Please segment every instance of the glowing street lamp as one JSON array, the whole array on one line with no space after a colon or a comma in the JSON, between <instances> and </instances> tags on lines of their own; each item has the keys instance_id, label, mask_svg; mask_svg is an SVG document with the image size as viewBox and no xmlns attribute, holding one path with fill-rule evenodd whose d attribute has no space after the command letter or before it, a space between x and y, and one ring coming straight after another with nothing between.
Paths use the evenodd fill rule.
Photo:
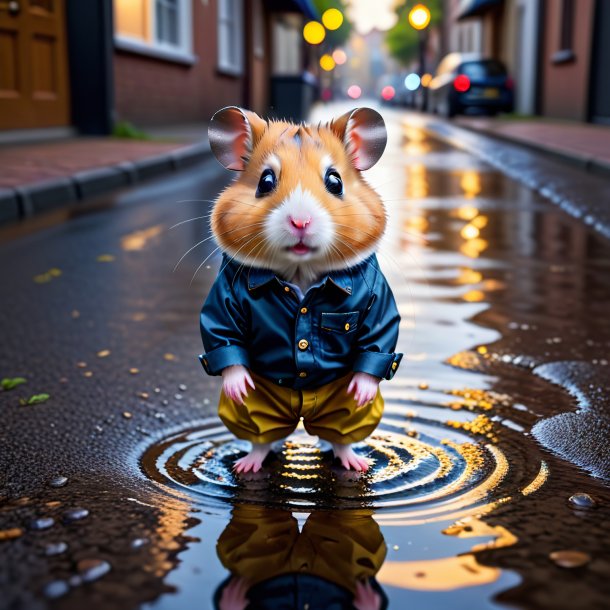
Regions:
<instances>
[{"instance_id":1,"label":"glowing street lamp","mask_svg":"<svg viewBox=\"0 0 610 610\"><path fill-rule=\"evenodd\" d=\"M304 26L303 31L303 36L306 42L313 45L318 45L324 40L326 33L324 26L320 23L315 21L310 21Z\"/></svg>"},{"instance_id":2,"label":"glowing street lamp","mask_svg":"<svg viewBox=\"0 0 610 610\"><path fill-rule=\"evenodd\" d=\"M322 16L322 21L325 27L329 30L337 30L342 24L344 20L343 13L342 15L341 11L335 8L330 8L325 11Z\"/></svg>"},{"instance_id":3,"label":"glowing street lamp","mask_svg":"<svg viewBox=\"0 0 610 610\"><path fill-rule=\"evenodd\" d=\"M425 5L421 4L416 4L410 11L408 15L409 24L416 30L423 30L429 25L431 17L430 11Z\"/></svg>"}]
</instances>

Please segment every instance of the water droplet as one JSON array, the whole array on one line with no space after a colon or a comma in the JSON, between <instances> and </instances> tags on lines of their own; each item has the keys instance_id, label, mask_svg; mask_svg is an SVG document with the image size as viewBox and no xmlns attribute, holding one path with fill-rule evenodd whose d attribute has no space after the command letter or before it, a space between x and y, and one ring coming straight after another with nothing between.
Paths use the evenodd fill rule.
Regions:
<instances>
[{"instance_id":1,"label":"water droplet","mask_svg":"<svg viewBox=\"0 0 610 610\"><path fill-rule=\"evenodd\" d=\"M163 399L162 401L162 405L165 406L169 405L169 401L167 399Z\"/></svg>"},{"instance_id":2,"label":"water droplet","mask_svg":"<svg viewBox=\"0 0 610 610\"><path fill-rule=\"evenodd\" d=\"M184 391L183 392L187 390L187 386L184 384L180 384L178 387L180 391Z\"/></svg>"},{"instance_id":3,"label":"water droplet","mask_svg":"<svg viewBox=\"0 0 610 610\"><path fill-rule=\"evenodd\" d=\"M162 390L158 387L157 387L155 388L154 389L154 393L159 394L161 391Z\"/></svg>"},{"instance_id":4,"label":"water droplet","mask_svg":"<svg viewBox=\"0 0 610 610\"><path fill-rule=\"evenodd\" d=\"M62 580L57 580L50 582L44 586L43 592L45 596L49 599L56 599L66 594L69 590L69 586L67 582Z\"/></svg>"},{"instance_id":5,"label":"water droplet","mask_svg":"<svg viewBox=\"0 0 610 610\"><path fill-rule=\"evenodd\" d=\"M176 400L180 400L184 397L181 394L177 393L174 396L174 397Z\"/></svg>"},{"instance_id":6,"label":"water droplet","mask_svg":"<svg viewBox=\"0 0 610 610\"><path fill-rule=\"evenodd\" d=\"M48 544L45 548L45 554L48 556L55 556L64 553L68 549L68 545L64 542L59 542L57 543L52 543Z\"/></svg>"},{"instance_id":7,"label":"water droplet","mask_svg":"<svg viewBox=\"0 0 610 610\"><path fill-rule=\"evenodd\" d=\"M398 546L400 545L393 545L393 547L392 547L394 551L398 551L400 547Z\"/></svg>"},{"instance_id":8,"label":"water droplet","mask_svg":"<svg viewBox=\"0 0 610 610\"><path fill-rule=\"evenodd\" d=\"M4 530L0 530L0 542L15 539L21 537L23 534L23 530L20 528L12 528Z\"/></svg>"},{"instance_id":9,"label":"water droplet","mask_svg":"<svg viewBox=\"0 0 610 610\"><path fill-rule=\"evenodd\" d=\"M148 538L137 538L133 540L132 539L130 546L133 549L139 549L145 546L150 542Z\"/></svg>"},{"instance_id":10,"label":"water droplet","mask_svg":"<svg viewBox=\"0 0 610 610\"><path fill-rule=\"evenodd\" d=\"M210 404L210 400L206 398L206 400L205 398L203 402L205 406L206 405Z\"/></svg>"},{"instance_id":11,"label":"water droplet","mask_svg":"<svg viewBox=\"0 0 610 610\"><path fill-rule=\"evenodd\" d=\"M68 483L68 478L60 475L56 477L49 481L49 486L54 488L58 488L63 487Z\"/></svg>"},{"instance_id":12,"label":"water droplet","mask_svg":"<svg viewBox=\"0 0 610 610\"><path fill-rule=\"evenodd\" d=\"M562 550L550 553L549 557L558 566L565 568L576 568L581 567L590 562L591 558L589 554L580 551L568 550Z\"/></svg>"},{"instance_id":13,"label":"water droplet","mask_svg":"<svg viewBox=\"0 0 610 610\"><path fill-rule=\"evenodd\" d=\"M29 524L29 529L37 531L44 530L48 529L53 526L55 522L53 518L49 517L43 517L32 520Z\"/></svg>"},{"instance_id":14,"label":"water droplet","mask_svg":"<svg viewBox=\"0 0 610 610\"><path fill-rule=\"evenodd\" d=\"M63 513L63 521L66 523L70 523L82 520L89 516L89 512L87 509L81 508L75 508L67 511Z\"/></svg>"},{"instance_id":15,"label":"water droplet","mask_svg":"<svg viewBox=\"0 0 610 610\"><path fill-rule=\"evenodd\" d=\"M569 502L573 507L578 508L593 508L597 506L596 502L589 494L583 493L576 493L569 498Z\"/></svg>"},{"instance_id":16,"label":"water droplet","mask_svg":"<svg viewBox=\"0 0 610 610\"><path fill-rule=\"evenodd\" d=\"M164 413L158 412L156 413L155 413L154 417L158 419L165 419L166 417L166 415Z\"/></svg>"},{"instance_id":17,"label":"water droplet","mask_svg":"<svg viewBox=\"0 0 610 610\"><path fill-rule=\"evenodd\" d=\"M78 562L77 569L81 577L83 582L92 582L102 577L110 571L111 567L109 563L100 559L83 559Z\"/></svg>"}]
</instances>

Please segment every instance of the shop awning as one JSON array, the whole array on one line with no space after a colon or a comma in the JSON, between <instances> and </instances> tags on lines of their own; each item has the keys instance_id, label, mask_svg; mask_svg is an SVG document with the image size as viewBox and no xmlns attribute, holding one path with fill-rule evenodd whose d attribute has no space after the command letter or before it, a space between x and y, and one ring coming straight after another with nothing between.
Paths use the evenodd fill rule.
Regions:
<instances>
[{"instance_id":1,"label":"shop awning","mask_svg":"<svg viewBox=\"0 0 610 610\"><path fill-rule=\"evenodd\" d=\"M320 15L313 4L312 0L266 0L265 3L271 12L298 12L303 14L308 20L320 20Z\"/></svg>"},{"instance_id":2,"label":"shop awning","mask_svg":"<svg viewBox=\"0 0 610 610\"><path fill-rule=\"evenodd\" d=\"M488 10L500 5L503 0L462 0L459 9L458 18L459 20L480 15L484 13Z\"/></svg>"}]
</instances>

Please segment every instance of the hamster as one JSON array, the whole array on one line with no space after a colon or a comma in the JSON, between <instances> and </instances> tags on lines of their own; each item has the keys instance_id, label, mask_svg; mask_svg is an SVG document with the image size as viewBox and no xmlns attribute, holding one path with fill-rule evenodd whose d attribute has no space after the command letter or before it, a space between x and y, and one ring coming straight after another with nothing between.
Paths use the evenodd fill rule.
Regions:
<instances>
[{"instance_id":1,"label":"hamster","mask_svg":"<svg viewBox=\"0 0 610 610\"><path fill-rule=\"evenodd\" d=\"M386 227L386 212L381 198L360 174L380 160L388 137L382 117L370 108L357 108L325 124L316 126L279 121L266 121L253 112L231 106L217 111L209 126L211 150L223 166L240 174L218 197L211 214L211 230L223 254L223 264L202 309L200 324L205 352L200 358L206 373L224 377L218 415L233 434L252 443L252 450L233 465L236 472L258 472L273 443L287 437L302 420L306 431L330 442L335 455L345 468L366 471L370 463L352 449L352 443L364 440L377 426L384 406L378 387L381 380L392 378L403 355L395 352L400 319L392 293L374 255Z\"/></svg>"}]
</instances>

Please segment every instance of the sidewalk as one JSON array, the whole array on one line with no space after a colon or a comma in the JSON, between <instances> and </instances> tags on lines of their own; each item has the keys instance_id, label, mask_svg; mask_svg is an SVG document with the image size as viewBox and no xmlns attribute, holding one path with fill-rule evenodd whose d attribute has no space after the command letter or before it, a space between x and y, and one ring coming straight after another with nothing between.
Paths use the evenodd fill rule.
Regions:
<instances>
[{"instance_id":1,"label":"sidewalk","mask_svg":"<svg viewBox=\"0 0 610 610\"><path fill-rule=\"evenodd\" d=\"M610 175L610 126L552 120L539 118L531 119L513 119L470 117L461 117L454 122L462 127L538 150L564 160L577 163L583 168Z\"/></svg>"},{"instance_id":2,"label":"sidewalk","mask_svg":"<svg viewBox=\"0 0 610 610\"><path fill-rule=\"evenodd\" d=\"M205 157L209 151L207 136L207 124L162 127L147 130L151 140L138 140L107 137L81 137L31 144L0 145L0 222L15 220L57 207L187 166Z\"/></svg>"}]
</instances>

